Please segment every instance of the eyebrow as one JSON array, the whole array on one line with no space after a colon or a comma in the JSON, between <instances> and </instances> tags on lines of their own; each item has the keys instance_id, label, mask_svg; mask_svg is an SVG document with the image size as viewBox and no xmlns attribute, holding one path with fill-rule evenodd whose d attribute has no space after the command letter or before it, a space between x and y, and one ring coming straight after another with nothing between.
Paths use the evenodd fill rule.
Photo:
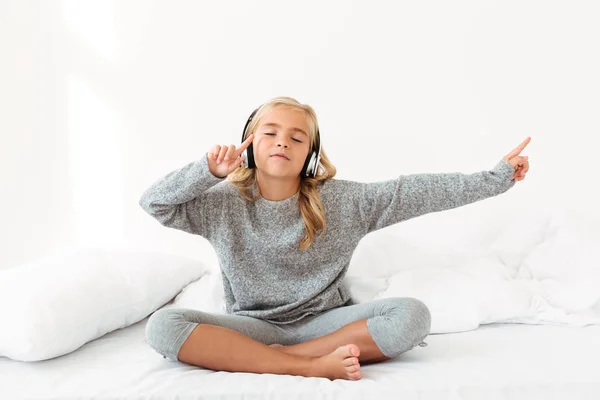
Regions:
<instances>
[{"instance_id":1,"label":"eyebrow","mask_svg":"<svg viewBox=\"0 0 600 400\"><path fill-rule=\"evenodd\" d=\"M282 128L280 127L282 126L276 123L266 123L262 125L261 124L261 128L265 126L270 126L278 128ZM302 133L307 136L309 135L302 129L296 127L292 127L291 130L294 131Z\"/></svg>"}]
</instances>

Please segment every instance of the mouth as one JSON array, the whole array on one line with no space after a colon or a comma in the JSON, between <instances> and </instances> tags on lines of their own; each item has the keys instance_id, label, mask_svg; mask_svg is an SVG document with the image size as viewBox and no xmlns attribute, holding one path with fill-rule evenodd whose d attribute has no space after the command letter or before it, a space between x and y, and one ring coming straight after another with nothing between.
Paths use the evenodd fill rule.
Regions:
<instances>
[{"instance_id":1,"label":"mouth","mask_svg":"<svg viewBox=\"0 0 600 400\"><path fill-rule=\"evenodd\" d=\"M282 153L279 153L271 155L271 157L282 158L288 160L289 160L289 157L286 155Z\"/></svg>"}]
</instances>

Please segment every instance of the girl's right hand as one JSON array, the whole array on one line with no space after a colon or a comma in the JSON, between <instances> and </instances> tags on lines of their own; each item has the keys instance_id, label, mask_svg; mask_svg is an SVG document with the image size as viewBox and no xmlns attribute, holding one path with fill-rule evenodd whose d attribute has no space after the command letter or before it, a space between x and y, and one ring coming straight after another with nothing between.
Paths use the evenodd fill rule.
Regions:
<instances>
[{"instance_id":1,"label":"girl's right hand","mask_svg":"<svg viewBox=\"0 0 600 400\"><path fill-rule=\"evenodd\" d=\"M207 153L208 163L210 172L215 176L219 178L225 178L232 172L239 167L244 160L243 156L241 155L244 151L252 142L254 138L254 134L251 134L241 145L237 150L234 145L224 146L216 145L212 150Z\"/></svg>"}]
</instances>

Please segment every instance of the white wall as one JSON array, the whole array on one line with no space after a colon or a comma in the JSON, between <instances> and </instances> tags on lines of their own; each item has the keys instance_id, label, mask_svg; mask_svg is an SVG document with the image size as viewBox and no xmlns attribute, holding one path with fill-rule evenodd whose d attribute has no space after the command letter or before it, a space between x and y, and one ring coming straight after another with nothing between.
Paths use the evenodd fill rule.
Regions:
<instances>
[{"instance_id":1,"label":"white wall","mask_svg":"<svg viewBox=\"0 0 600 400\"><path fill-rule=\"evenodd\" d=\"M129 243L210 258L215 256L209 244L199 237L162 227L138 207L139 196L155 180L201 156L214 144L238 143L246 118L255 107L272 97L285 94L314 107L320 120L323 146L338 169L338 178L375 181L418 172L476 172L491 167L529 135L533 138L525 153L532 163L527 179L502 196L441 214L450 223L477 215L495 216L520 207L570 207L599 215L598 166L600 91L600 4L594 1L331 1L141 1L39 1L5 0L0 2L0 169L2 222L0 226L0 268L10 268L72 244Z\"/></svg>"}]
</instances>

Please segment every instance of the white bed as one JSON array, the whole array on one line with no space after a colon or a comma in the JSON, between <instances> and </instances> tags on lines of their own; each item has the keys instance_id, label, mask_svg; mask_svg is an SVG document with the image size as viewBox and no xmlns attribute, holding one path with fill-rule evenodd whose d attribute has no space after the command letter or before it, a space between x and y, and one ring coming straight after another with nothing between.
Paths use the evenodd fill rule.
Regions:
<instances>
[{"instance_id":1,"label":"white bed","mask_svg":"<svg viewBox=\"0 0 600 400\"><path fill-rule=\"evenodd\" d=\"M354 255L345 281L355 302L363 302L378 298L407 296L422 299L432 312L432 327L424 348L418 346L392 360L362 367L362 380L349 381L264 374L216 372L165 359L146 343L144 329L149 315L160 308L193 308L215 313L224 313L224 295L218 267L180 256L127 249L88 249L38 261L0 274L0 364L0 399L197 399L220 398L318 399L322 398L467 399L600 399L600 221L572 217L567 214L535 217L529 212L518 220L523 229L511 229L516 223L502 223L508 228L485 232L480 226L472 229L476 237L466 239L464 223L461 231L443 232L442 227L452 230L453 226L430 218L404 224L406 235L388 230L364 238Z\"/></svg>"},{"instance_id":2,"label":"white bed","mask_svg":"<svg viewBox=\"0 0 600 400\"><path fill-rule=\"evenodd\" d=\"M415 399L600 399L600 326L574 327L545 325L501 324L482 325L478 330L459 333L430 335L426 340L428 347L416 347L391 361L363 366L363 380L347 381L262 374L216 372L164 359L143 341L147 318L131 326L114 331L86 344L75 352L50 360L35 362L20 362L0 357L0 399L224 399L228 398L325 399L376 398Z\"/></svg>"}]
</instances>

